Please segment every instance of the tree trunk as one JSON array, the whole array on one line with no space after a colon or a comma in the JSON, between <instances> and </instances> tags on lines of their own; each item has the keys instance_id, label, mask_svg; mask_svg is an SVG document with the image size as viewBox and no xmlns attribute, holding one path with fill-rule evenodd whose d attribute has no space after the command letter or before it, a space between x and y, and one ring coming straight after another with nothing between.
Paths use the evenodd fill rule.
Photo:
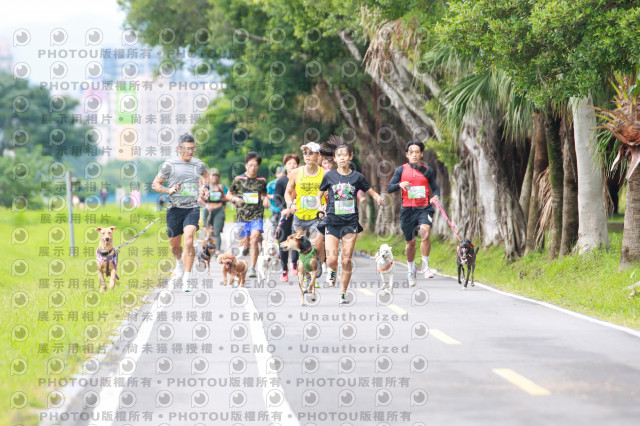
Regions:
<instances>
[{"instance_id":1,"label":"tree trunk","mask_svg":"<svg viewBox=\"0 0 640 426\"><path fill-rule=\"evenodd\" d=\"M534 151L534 163L532 181L532 188L527 221L526 241L525 254L533 252L536 248L536 236L540 215L540 201L538 197L538 192L535 186L540 176L548 166L548 159L545 132L544 131L544 120L540 114L536 113L532 116L534 123L534 132L532 140L532 148Z\"/></svg>"},{"instance_id":2,"label":"tree trunk","mask_svg":"<svg viewBox=\"0 0 640 426\"><path fill-rule=\"evenodd\" d=\"M592 104L591 97L579 99L574 99L572 103L573 120L577 170L578 194L578 215L579 221L578 240L575 248L580 254L601 246L609 247L606 216L602 194L603 177L601 169L595 160L595 132L591 130L597 126L594 112L587 107Z\"/></svg>"},{"instance_id":3,"label":"tree trunk","mask_svg":"<svg viewBox=\"0 0 640 426\"><path fill-rule=\"evenodd\" d=\"M526 171L522 186L519 202L525 218L525 222L528 222L529 206L530 202L533 183L534 155L535 157L535 146L532 141L529 153Z\"/></svg>"},{"instance_id":4,"label":"tree trunk","mask_svg":"<svg viewBox=\"0 0 640 426\"><path fill-rule=\"evenodd\" d=\"M560 255L565 256L570 254L578 238L578 187L576 177L576 157L573 128L568 125L566 116L562 123L564 179L563 188L562 235L560 250Z\"/></svg>"},{"instance_id":5,"label":"tree trunk","mask_svg":"<svg viewBox=\"0 0 640 426\"><path fill-rule=\"evenodd\" d=\"M503 167L504 165L501 159L499 129L498 122L484 109L465 121L459 140L470 155L471 165L467 162L464 168L454 169L457 196L455 202L469 211L474 209L470 195L475 192L477 203L478 214L482 235L482 245L487 246L505 244L505 257L512 259L521 255L525 245L526 227L523 214L514 191L510 186ZM462 188L455 175L462 171L469 172L471 169L475 174L475 180L467 192L461 192ZM465 223L469 218L459 216L454 218L456 223ZM475 235L465 235L460 237L471 238Z\"/></svg>"},{"instance_id":6,"label":"tree trunk","mask_svg":"<svg viewBox=\"0 0 640 426\"><path fill-rule=\"evenodd\" d=\"M621 254L619 269L623 270L628 268L634 266L634 263L640 262L640 169L636 169L627 182L623 237L622 241Z\"/></svg>"},{"instance_id":7,"label":"tree trunk","mask_svg":"<svg viewBox=\"0 0 640 426\"><path fill-rule=\"evenodd\" d=\"M547 142L547 149L549 160L549 178L552 194L552 212L551 240L549 246L549 255L550 259L556 259L560 248L562 236L562 217L563 195L563 182L562 141L560 135L560 121L548 108L545 113L545 134Z\"/></svg>"}]
</instances>

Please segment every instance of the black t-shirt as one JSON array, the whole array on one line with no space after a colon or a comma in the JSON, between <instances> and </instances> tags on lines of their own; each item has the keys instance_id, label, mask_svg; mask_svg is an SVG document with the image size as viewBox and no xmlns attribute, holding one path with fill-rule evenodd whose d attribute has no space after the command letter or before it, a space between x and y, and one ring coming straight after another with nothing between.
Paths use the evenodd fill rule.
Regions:
<instances>
[{"instance_id":1,"label":"black t-shirt","mask_svg":"<svg viewBox=\"0 0 640 426\"><path fill-rule=\"evenodd\" d=\"M358 221L357 193L360 189L364 192L368 191L371 187L370 185L362 174L353 169L349 175L341 175L335 169L325 173L319 189L322 191L328 191L327 217L326 221L328 225L345 226L352 225L356 225Z\"/></svg>"},{"instance_id":2,"label":"black t-shirt","mask_svg":"<svg viewBox=\"0 0 640 426\"><path fill-rule=\"evenodd\" d=\"M284 196L288 182L288 178L286 174L281 177L276 181L276 185L274 191L274 202L281 212L287 208L286 203Z\"/></svg>"}]
</instances>

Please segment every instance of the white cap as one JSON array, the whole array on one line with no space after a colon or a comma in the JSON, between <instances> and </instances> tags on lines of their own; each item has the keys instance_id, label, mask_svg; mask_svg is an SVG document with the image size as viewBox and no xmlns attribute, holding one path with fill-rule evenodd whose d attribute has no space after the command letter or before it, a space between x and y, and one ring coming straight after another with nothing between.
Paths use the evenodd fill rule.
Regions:
<instances>
[{"instance_id":1,"label":"white cap","mask_svg":"<svg viewBox=\"0 0 640 426\"><path fill-rule=\"evenodd\" d=\"M320 144L314 142L310 142L306 144L301 146L301 150L305 150L305 148L309 149L312 152L316 153L320 153L321 149L321 148Z\"/></svg>"}]
</instances>

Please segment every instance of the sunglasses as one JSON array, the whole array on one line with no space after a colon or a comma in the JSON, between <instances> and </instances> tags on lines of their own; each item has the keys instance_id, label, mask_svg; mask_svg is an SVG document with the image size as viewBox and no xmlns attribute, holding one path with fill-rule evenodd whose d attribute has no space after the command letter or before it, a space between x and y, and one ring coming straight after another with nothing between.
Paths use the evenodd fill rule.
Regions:
<instances>
[{"instance_id":1,"label":"sunglasses","mask_svg":"<svg viewBox=\"0 0 640 426\"><path fill-rule=\"evenodd\" d=\"M303 155L308 156L306 155L311 155L316 154L316 152L308 151L303 151Z\"/></svg>"},{"instance_id":2,"label":"sunglasses","mask_svg":"<svg viewBox=\"0 0 640 426\"><path fill-rule=\"evenodd\" d=\"M181 147L181 150L189 152L195 152L196 150L196 148L194 147L187 148Z\"/></svg>"}]
</instances>

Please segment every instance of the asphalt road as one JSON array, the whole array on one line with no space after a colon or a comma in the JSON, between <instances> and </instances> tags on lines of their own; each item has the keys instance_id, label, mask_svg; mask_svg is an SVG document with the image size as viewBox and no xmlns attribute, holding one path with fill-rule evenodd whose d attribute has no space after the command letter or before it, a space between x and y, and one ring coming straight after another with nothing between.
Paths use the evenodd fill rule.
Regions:
<instances>
[{"instance_id":1,"label":"asphalt road","mask_svg":"<svg viewBox=\"0 0 640 426\"><path fill-rule=\"evenodd\" d=\"M280 283L275 274L264 285L250 278L246 289L222 287L220 265L213 266L211 278L198 273L198 287L189 293L158 289L134 321L122 325L107 356L87 362L75 385L61 389L66 401L62 407L41 412L42 424L77 425L336 425L637 425L640 414L640 334L494 291L480 284L465 291L450 277L419 278L417 287L408 288L405 268L398 266L395 271L396 287L392 298L383 296L373 262L358 256L348 306L338 306L338 288L320 288L318 301L302 308L297 282Z\"/></svg>"}]
</instances>

